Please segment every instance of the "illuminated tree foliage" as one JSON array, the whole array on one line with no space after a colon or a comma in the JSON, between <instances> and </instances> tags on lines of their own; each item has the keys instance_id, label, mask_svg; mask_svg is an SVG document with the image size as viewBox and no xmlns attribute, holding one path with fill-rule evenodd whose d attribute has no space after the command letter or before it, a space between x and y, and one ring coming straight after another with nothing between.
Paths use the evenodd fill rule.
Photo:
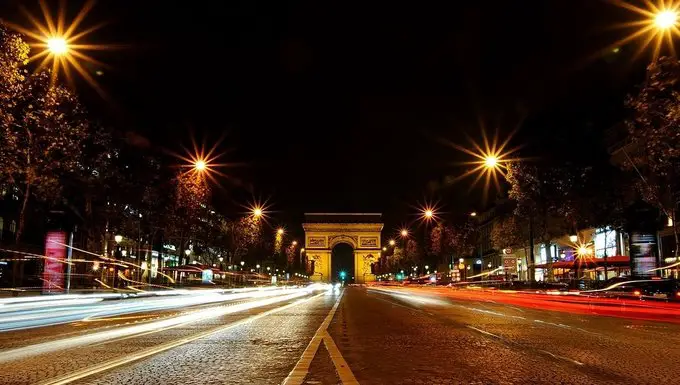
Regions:
<instances>
[{"instance_id":1,"label":"illuminated tree foliage","mask_svg":"<svg viewBox=\"0 0 680 385\"><path fill-rule=\"evenodd\" d=\"M296 249L296 245L291 244L286 248L285 252L286 256L287 266L293 266L295 262Z\"/></svg>"},{"instance_id":2,"label":"illuminated tree foliage","mask_svg":"<svg viewBox=\"0 0 680 385\"><path fill-rule=\"evenodd\" d=\"M77 171L80 165L83 147L89 131L89 125L84 112L75 95L65 88L51 84L49 73L43 72L28 76L22 67L26 61L29 49L19 36L8 31L5 27L0 25L0 129L2 140L0 147L0 181L18 187L22 195L16 241L20 241L23 233L28 205L32 198L43 201L51 201L59 197L62 187L62 178Z\"/></svg>"},{"instance_id":3,"label":"illuminated tree foliage","mask_svg":"<svg viewBox=\"0 0 680 385\"><path fill-rule=\"evenodd\" d=\"M443 227L442 223L437 223L430 231L430 251L434 254L439 255L442 251L442 243Z\"/></svg>"},{"instance_id":4,"label":"illuminated tree foliage","mask_svg":"<svg viewBox=\"0 0 680 385\"><path fill-rule=\"evenodd\" d=\"M467 257L473 253L476 244L477 234L473 225L468 221L454 226L446 226L444 229L444 238L443 243L446 252L456 257Z\"/></svg>"},{"instance_id":5,"label":"illuminated tree foliage","mask_svg":"<svg viewBox=\"0 0 680 385\"><path fill-rule=\"evenodd\" d=\"M514 215L509 215L505 217L501 217L493 223L491 234L491 238L494 249L499 250L511 248L525 247L528 243L528 224L518 216Z\"/></svg>"},{"instance_id":6,"label":"illuminated tree foliage","mask_svg":"<svg viewBox=\"0 0 680 385\"><path fill-rule=\"evenodd\" d=\"M633 111L633 117L627 124L629 142L633 145L626 147L629 162L623 165L628 170L639 173L636 186L644 200L660 209L664 214L672 219L676 244L678 244L678 236L676 222L676 212L680 194L680 128L680 62L677 58L662 57L648 67L646 80L641 84L638 94L627 98L626 105ZM675 247L676 257L679 247Z\"/></svg>"}]
</instances>

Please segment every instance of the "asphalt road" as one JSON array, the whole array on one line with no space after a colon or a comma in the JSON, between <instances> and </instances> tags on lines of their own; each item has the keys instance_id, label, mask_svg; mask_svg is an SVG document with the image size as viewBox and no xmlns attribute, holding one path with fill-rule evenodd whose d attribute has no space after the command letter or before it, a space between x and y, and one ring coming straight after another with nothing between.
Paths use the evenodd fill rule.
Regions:
<instances>
[{"instance_id":1,"label":"asphalt road","mask_svg":"<svg viewBox=\"0 0 680 385\"><path fill-rule=\"evenodd\" d=\"M326 291L290 296L193 307L185 312L174 310L154 316L125 322L111 320L103 327L76 323L0 333L0 384L287 384L485 384L653 384L680 384L680 324L539 309L501 302L492 296L462 297L451 291L422 288L372 288L353 287L338 291ZM162 325L156 323L188 315L202 314L178 324ZM102 334L145 325L159 326L117 335Z\"/></svg>"}]
</instances>

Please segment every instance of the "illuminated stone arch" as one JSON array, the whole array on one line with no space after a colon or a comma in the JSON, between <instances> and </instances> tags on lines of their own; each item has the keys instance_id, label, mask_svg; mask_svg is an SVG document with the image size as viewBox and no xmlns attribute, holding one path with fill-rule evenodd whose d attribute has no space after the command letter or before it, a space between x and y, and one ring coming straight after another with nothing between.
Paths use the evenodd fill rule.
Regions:
<instances>
[{"instance_id":1,"label":"illuminated stone arch","mask_svg":"<svg viewBox=\"0 0 680 385\"><path fill-rule=\"evenodd\" d=\"M332 249L342 242L352 247L354 251L354 275L356 283L363 283L375 280L375 276L371 274L370 265L379 259L381 248L381 233L383 226L381 219L381 214L371 213L306 213L303 228L305 232L305 247L308 262L314 261L314 271L311 278L317 281L328 282L332 281L331 272L331 259Z\"/></svg>"}]
</instances>

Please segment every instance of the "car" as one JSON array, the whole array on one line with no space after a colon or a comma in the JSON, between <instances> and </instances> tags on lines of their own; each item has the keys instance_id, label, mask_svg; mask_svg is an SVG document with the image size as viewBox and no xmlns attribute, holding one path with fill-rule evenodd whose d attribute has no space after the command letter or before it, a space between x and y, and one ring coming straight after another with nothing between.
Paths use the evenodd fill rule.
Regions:
<instances>
[{"instance_id":1,"label":"car","mask_svg":"<svg viewBox=\"0 0 680 385\"><path fill-rule=\"evenodd\" d=\"M618 279L603 289L581 292L581 294L586 295L609 298L620 298L643 299L657 300L680 301L680 285L677 280L671 279L643 279L635 280L633 279L623 280Z\"/></svg>"}]
</instances>

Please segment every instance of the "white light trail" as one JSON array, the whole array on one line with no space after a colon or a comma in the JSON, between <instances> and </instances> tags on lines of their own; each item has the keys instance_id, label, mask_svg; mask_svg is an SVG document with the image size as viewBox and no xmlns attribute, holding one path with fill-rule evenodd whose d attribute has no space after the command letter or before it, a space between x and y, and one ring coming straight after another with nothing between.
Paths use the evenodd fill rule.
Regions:
<instances>
[{"instance_id":1,"label":"white light trail","mask_svg":"<svg viewBox=\"0 0 680 385\"><path fill-rule=\"evenodd\" d=\"M216 318L225 315L296 299L308 295L310 291L306 288L283 290L282 293L265 291L257 292L257 297L275 296L271 298L265 298L250 302L228 306L221 306L209 309L204 309L188 314L133 326L119 328L73 337L46 342L0 352L0 363L21 359L37 355L45 354L86 345L111 341L117 339L132 336L139 334L159 331L190 324L199 321Z\"/></svg>"}]
</instances>

